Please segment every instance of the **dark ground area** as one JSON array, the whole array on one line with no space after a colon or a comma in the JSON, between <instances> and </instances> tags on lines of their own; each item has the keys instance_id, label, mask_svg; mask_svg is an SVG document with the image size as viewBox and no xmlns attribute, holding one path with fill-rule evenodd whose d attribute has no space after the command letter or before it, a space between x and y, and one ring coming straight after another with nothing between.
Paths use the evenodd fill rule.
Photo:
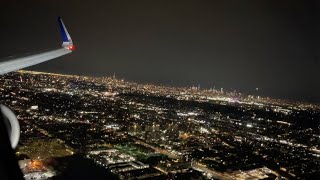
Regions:
<instances>
[{"instance_id":1,"label":"dark ground area","mask_svg":"<svg viewBox=\"0 0 320 180\"><path fill-rule=\"evenodd\" d=\"M115 175L110 172L109 173L106 169L95 164L90 160L83 157L79 155L73 155L75 156L71 156L60 158L55 159L55 163L58 163L59 171L61 172L59 175L52 178L54 180L59 180L86 179L95 179L93 180L106 179L110 180L115 179L119 179Z\"/></svg>"}]
</instances>

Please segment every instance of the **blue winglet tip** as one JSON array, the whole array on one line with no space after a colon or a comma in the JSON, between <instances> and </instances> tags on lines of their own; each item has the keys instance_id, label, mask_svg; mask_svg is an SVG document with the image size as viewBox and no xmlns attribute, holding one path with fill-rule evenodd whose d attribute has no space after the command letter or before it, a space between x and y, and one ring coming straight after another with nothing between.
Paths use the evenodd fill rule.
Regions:
<instances>
[{"instance_id":1,"label":"blue winglet tip","mask_svg":"<svg viewBox=\"0 0 320 180\"><path fill-rule=\"evenodd\" d=\"M68 33L63 22L61 17L59 15L58 20L58 21L61 33L62 41L65 42L69 42L70 41L67 34L68 34Z\"/></svg>"}]
</instances>

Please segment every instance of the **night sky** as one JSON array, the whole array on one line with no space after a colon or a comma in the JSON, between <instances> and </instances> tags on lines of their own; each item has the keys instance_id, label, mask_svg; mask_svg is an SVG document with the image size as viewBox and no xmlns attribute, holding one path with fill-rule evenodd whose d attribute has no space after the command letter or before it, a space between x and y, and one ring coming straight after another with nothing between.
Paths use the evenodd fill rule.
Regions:
<instances>
[{"instance_id":1,"label":"night sky","mask_svg":"<svg viewBox=\"0 0 320 180\"><path fill-rule=\"evenodd\" d=\"M97 76L111 76L115 73L117 77L132 81L145 83L162 84L172 86L200 86L206 88L217 87L229 90L234 89L247 93L256 93L254 88L259 88L258 94L305 101L320 102L320 17L318 13L320 9L320 4L310 0L293 1L289 0L242 1L238 0L231 1L173 0L130 0L126 1L116 0L87 1L73 0L10 0L0 3L0 57L23 54L29 52L35 52L58 47L61 43L59 31L56 20L57 16L62 16L77 49L73 54L29 68L32 70L70 74Z\"/></svg>"}]
</instances>

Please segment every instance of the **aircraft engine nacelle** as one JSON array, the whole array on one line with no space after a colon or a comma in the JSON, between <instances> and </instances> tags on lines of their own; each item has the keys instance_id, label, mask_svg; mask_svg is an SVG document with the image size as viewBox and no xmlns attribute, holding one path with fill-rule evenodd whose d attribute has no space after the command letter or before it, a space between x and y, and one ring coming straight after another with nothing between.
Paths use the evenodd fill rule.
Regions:
<instances>
[{"instance_id":1,"label":"aircraft engine nacelle","mask_svg":"<svg viewBox=\"0 0 320 180\"><path fill-rule=\"evenodd\" d=\"M7 107L3 105L0 105L0 116L4 117L2 118L6 127L8 135L9 136L12 148L15 149L18 144L18 143L20 136L20 126L15 114Z\"/></svg>"}]
</instances>

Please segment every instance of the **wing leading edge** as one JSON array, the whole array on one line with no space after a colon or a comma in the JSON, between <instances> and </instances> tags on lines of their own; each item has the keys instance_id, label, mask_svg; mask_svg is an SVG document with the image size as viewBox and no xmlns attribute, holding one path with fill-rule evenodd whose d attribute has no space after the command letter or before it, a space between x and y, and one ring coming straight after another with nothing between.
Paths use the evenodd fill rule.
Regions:
<instances>
[{"instance_id":1,"label":"wing leading edge","mask_svg":"<svg viewBox=\"0 0 320 180\"><path fill-rule=\"evenodd\" d=\"M72 40L61 18L62 17L58 17L58 21L61 33L62 39L63 42L61 47L57 49L37 54L18 58L11 59L3 62L0 62L0 75L10 72L25 68L31 66L50 60L70 53L74 50L74 48Z\"/></svg>"}]
</instances>

